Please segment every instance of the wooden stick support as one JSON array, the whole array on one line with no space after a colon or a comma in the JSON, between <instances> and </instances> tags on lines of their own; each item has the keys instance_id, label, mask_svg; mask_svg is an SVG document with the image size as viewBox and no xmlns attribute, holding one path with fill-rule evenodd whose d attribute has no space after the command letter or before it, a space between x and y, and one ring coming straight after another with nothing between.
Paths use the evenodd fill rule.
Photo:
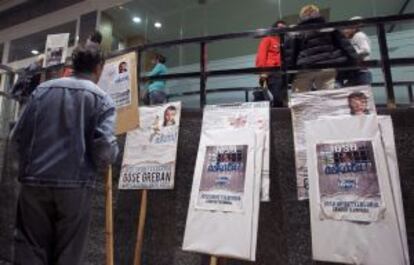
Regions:
<instances>
[{"instance_id":1,"label":"wooden stick support","mask_svg":"<svg viewBox=\"0 0 414 265\"><path fill-rule=\"evenodd\" d=\"M210 265L218 265L218 258L215 256L211 256L210 259Z\"/></svg>"},{"instance_id":2,"label":"wooden stick support","mask_svg":"<svg viewBox=\"0 0 414 265\"><path fill-rule=\"evenodd\" d=\"M137 238L135 250L134 255L134 265L141 265L142 251L144 238L144 234L145 222L147 210L147 200L148 190L142 190L141 195L141 202L139 216L137 234Z\"/></svg>"},{"instance_id":3,"label":"wooden stick support","mask_svg":"<svg viewBox=\"0 0 414 265\"><path fill-rule=\"evenodd\" d=\"M113 216L112 193L112 167L110 166L107 173L106 178L105 190L106 194L106 214L105 225L106 247L106 265L113 265L114 263L114 251L113 246L114 248L113 239Z\"/></svg>"}]
</instances>

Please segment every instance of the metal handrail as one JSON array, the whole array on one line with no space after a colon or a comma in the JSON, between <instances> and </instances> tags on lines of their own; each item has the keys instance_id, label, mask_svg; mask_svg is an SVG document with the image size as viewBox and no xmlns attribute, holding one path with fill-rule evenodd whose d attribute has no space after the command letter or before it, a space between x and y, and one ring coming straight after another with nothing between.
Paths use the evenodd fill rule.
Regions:
<instances>
[{"instance_id":1,"label":"metal handrail","mask_svg":"<svg viewBox=\"0 0 414 265\"><path fill-rule=\"evenodd\" d=\"M9 97L11 96L9 94L3 91L0 91L0 97L10 98Z\"/></svg>"},{"instance_id":2,"label":"metal handrail","mask_svg":"<svg viewBox=\"0 0 414 265\"><path fill-rule=\"evenodd\" d=\"M249 100L249 92L253 91L258 88L256 87L229 87L225 88L220 88L208 89L206 90L207 94L223 93L234 92L244 92L245 94L245 101L248 102ZM413 91L414 81L398 81L393 83L395 87L396 86L403 86L407 88L408 89L409 99L410 103L413 103L414 101ZM186 91L188 92L183 92L168 94L167 97L168 99L176 97L190 96L199 95L201 91ZM372 84L371 82L371 87L384 87L386 83L382 82L373 82Z\"/></svg>"},{"instance_id":3,"label":"metal handrail","mask_svg":"<svg viewBox=\"0 0 414 265\"><path fill-rule=\"evenodd\" d=\"M345 64L322 64L311 66L304 68L291 68L284 70L280 67L253 67L232 69L214 70L205 71L205 74L209 77L217 77L229 75L257 74L266 73L293 74L299 72L297 71L312 70L335 69L340 71L347 70L352 70L364 68L381 68L381 60L370 60L368 61L364 61L357 65ZM194 72L177 73L169 74L165 74L157 76L144 76L140 78L140 82L153 81L164 80L179 79L192 78L199 77L203 71L192 71ZM404 62L399 59L390 59L390 63L394 66L406 66L414 64L414 57L412 58L404 58Z\"/></svg>"},{"instance_id":4,"label":"metal handrail","mask_svg":"<svg viewBox=\"0 0 414 265\"><path fill-rule=\"evenodd\" d=\"M0 64L0 70L2 70L6 72L7 73L15 73L14 69L6 65L2 64Z\"/></svg>"}]
</instances>

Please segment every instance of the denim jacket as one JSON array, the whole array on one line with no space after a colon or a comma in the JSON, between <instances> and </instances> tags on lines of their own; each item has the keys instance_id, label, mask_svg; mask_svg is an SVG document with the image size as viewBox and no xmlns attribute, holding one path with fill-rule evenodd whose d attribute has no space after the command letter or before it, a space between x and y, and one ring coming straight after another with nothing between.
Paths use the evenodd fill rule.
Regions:
<instances>
[{"instance_id":1,"label":"denim jacket","mask_svg":"<svg viewBox=\"0 0 414 265\"><path fill-rule=\"evenodd\" d=\"M19 181L26 185L56 187L71 187L94 186L96 178L108 165L114 161L118 152L118 148L114 131L114 126L116 115L114 102L109 96L90 80L78 77L71 77L52 80L39 85L33 93L12 133L12 140L16 143L19 156Z\"/></svg>"}]
</instances>

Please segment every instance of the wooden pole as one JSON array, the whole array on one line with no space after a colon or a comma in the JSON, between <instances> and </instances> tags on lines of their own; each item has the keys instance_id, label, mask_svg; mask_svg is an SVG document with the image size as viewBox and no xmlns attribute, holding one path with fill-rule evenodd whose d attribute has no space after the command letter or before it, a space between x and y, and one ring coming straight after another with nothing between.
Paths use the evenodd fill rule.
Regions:
<instances>
[{"instance_id":1,"label":"wooden pole","mask_svg":"<svg viewBox=\"0 0 414 265\"><path fill-rule=\"evenodd\" d=\"M141 265L142 252L144 236L145 221L146 217L147 207L147 200L148 190L142 190L141 195L141 202L139 216L137 234L137 238L135 250L134 255L134 265Z\"/></svg>"},{"instance_id":2,"label":"wooden pole","mask_svg":"<svg viewBox=\"0 0 414 265\"><path fill-rule=\"evenodd\" d=\"M215 256L211 256L210 259L210 265L218 265L218 258Z\"/></svg>"},{"instance_id":3,"label":"wooden pole","mask_svg":"<svg viewBox=\"0 0 414 265\"><path fill-rule=\"evenodd\" d=\"M113 239L113 218L112 195L112 167L110 166L107 173L106 178L106 183L105 187L106 195L106 222L105 226L106 246L106 265L113 265L114 263L114 251L113 246L114 248Z\"/></svg>"}]
</instances>

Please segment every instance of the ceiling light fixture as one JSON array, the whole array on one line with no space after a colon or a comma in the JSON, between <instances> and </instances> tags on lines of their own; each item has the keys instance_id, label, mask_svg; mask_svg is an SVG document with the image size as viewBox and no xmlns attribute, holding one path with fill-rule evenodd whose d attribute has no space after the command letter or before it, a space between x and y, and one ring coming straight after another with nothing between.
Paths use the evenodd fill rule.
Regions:
<instances>
[{"instance_id":1,"label":"ceiling light fixture","mask_svg":"<svg viewBox=\"0 0 414 265\"><path fill-rule=\"evenodd\" d=\"M32 50L31 53L34 55L38 55L39 53L40 52L36 50Z\"/></svg>"},{"instance_id":2,"label":"ceiling light fixture","mask_svg":"<svg viewBox=\"0 0 414 265\"><path fill-rule=\"evenodd\" d=\"M132 21L135 23L141 23L141 21L142 21L140 17L133 17Z\"/></svg>"},{"instance_id":3,"label":"ceiling light fixture","mask_svg":"<svg viewBox=\"0 0 414 265\"><path fill-rule=\"evenodd\" d=\"M160 22L155 22L154 25L154 27L159 29L160 27L161 29L162 25Z\"/></svg>"}]
</instances>

